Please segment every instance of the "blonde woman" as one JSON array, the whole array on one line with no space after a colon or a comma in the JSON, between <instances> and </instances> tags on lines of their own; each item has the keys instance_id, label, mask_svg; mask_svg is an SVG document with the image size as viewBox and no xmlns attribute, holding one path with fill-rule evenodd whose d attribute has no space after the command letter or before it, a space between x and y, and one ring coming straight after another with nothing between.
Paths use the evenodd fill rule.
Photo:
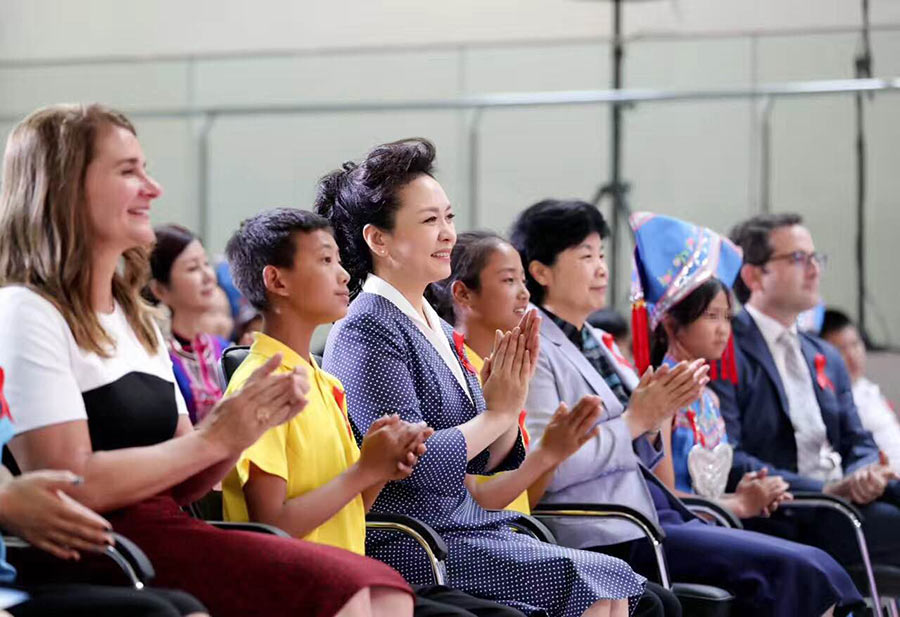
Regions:
<instances>
[{"instance_id":1,"label":"blonde woman","mask_svg":"<svg viewBox=\"0 0 900 617\"><path fill-rule=\"evenodd\" d=\"M0 361L7 374L7 399L18 415L10 449L22 471L46 468L69 470L85 479L71 494L141 546L155 565L158 585L179 587L193 593L216 615L410 615L413 601L407 584L389 567L349 552L295 540L250 533L220 531L183 513L178 507L206 493L234 464L239 454L267 430L292 418L306 404L307 378L301 370L271 375L280 362L278 355L253 374L243 391L219 402L193 431L161 336L139 294L148 277L147 247L155 240L148 214L153 200L161 194L161 186L149 176L134 128L125 116L101 106L58 105L33 112L13 130L5 152L0 212Z\"/></svg>"}]
</instances>

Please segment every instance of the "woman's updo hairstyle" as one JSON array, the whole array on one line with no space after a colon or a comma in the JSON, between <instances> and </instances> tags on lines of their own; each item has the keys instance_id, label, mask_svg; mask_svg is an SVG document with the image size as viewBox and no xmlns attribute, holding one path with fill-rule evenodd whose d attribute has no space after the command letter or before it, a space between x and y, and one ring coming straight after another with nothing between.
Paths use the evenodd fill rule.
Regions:
<instances>
[{"instance_id":1,"label":"woman's updo hairstyle","mask_svg":"<svg viewBox=\"0 0 900 617\"><path fill-rule=\"evenodd\" d=\"M459 234L451 253L451 275L446 279L432 283L426 288L425 297L434 308L440 317L452 325L456 325L452 289L453 282L460 281L473 291L480 290L480 275L494 251L507 241L493 232L481 231L472 231Z\"/></svg>"},{"instance_id":2,"label":"woman's updo hairstyle","mask_svg":"<svg viewBox=\"0 0 900 617\"><path fill-rule=\"evenodd\" d=\"M395 214L400 205L396 197L398 190L420 175L432 175L435 149L431 142L423 138L410 138L374 147L359 165L347 161L342 167L324 176L319 182L314 207L315 211L329 220L334 231L343 265L350 275L349 289L352 296L357 296L366 277L373 269L373 259L361 232L368 223L389 232L395 224Z\"/></svg>"}]
</instances>

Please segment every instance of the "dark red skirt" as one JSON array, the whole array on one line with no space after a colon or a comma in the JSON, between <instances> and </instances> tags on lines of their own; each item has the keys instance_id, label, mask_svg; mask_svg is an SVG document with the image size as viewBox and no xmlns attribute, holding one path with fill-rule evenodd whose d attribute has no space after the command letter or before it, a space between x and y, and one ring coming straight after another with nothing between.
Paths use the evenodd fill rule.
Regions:
<instances>
[{"instance_id":1,"label":"dark red skirt","mask_svg":"<svg viewBox=\"0 0 900 617\"><path fill-rule=\"evenodd\" d=\"M356 593L365 587L388 587L412 593L406 582L395 570L380 562L344 550L306 541L250 532L219 530L184 513L170 496L159 496L105 515L116 531L133 540L149 556L156 572L155 586L176 588L189 592L202 602L215 617L278 616L332 616Z\"/></svg>"}]
</instances>

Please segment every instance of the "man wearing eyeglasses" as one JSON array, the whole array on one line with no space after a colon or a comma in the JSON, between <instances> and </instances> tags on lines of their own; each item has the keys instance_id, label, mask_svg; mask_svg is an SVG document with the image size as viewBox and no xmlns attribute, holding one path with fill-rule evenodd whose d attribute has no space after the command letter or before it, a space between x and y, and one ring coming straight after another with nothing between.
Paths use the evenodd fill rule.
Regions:
<instances>
[{"instance_id":1,"label":"man wearing eyeglasses","mask_svg":"<svg viewBox=\"0 0 900 617\"><path fill-rule=\"evenodd\" d=\"M867 431L863 429L852 398L851 381L838 350L816 337L797 331L797 316L819 303L819 281L827 262L825 255L816 252L812 236L798 214L759 215L736 226L729 235L744 251L744 263L734 291L745 308L733 319L734 361L719 367L718 378L710 384L719 396L729 440L735 448L730 482L736 483L744 473L763 468L788 480L792 491L824 492L850 500L862 509L870 553L874 562L900 565L900 487L895 474ZM825 548L846 566L860 562L854 534L842 520L807 510L765 521L749 520L747 527Z\"/></svg>"}]
</instances>

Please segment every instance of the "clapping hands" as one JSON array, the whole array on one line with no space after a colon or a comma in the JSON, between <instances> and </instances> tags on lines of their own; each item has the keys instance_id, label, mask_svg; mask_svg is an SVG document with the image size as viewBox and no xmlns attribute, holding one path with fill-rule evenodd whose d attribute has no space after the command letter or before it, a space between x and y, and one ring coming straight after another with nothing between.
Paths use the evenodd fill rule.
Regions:
<instances>
[{"instance_id":1,"label":"clapping hands","mask_svg":"<svg viewBox=\"0 0 900 617\"><path fill-rule=\"evenodd\" d=\"M113 544L110 523L94 512L71 498L66 492L81 484L81 478L68 471L45 470L25 473L12 479L0 486L0 524L33 545L62 559L80 559L81 552L98 552Z\"/></svg>"},{"instance_id":2,"label":"clapping hands","mask_svg":"<svg viewBox=\"0 0 900 617\"><path fill-rule=\"evenodd\" d=\"M539 352L539 336L541 319L533 308L523 316L518 326L505 334L497 330L492 353L486 360L481 374L484 394L488 409L505 413L516 420L526 398L530 380L534 373Z\"/></svg>"},{"instance_id":3,"label":"clapping hands","mask_svg":"<svg viewBox=\"0 0 900 617\"><path fill-rule=\"evenodd\" d=\"M862 505L868 504L882 496L889 482L900 479L898 475L890 466L888 458L883 452L879 452L879 461L855 471L839 481L825 487L824 492L849 499L855 503Z\"/></svg>"},{"instance_id":4,"label":"clapping hands","mask_svg":"<svg viewBox=\"0 0 900 617\"><path fill-rule=\"evenodd\" d=\"M310 387L305 369L298 367L289 372L272 374L281 365L282 354L276 354L248 378L241 390L222 399L213 409L198 427L202 435L224 450L224 456L235 456L253 444L267 430L290 420L307 405L306 395Z\"/></svg>"},{"instance_id":5,"label":"clapping hands","mask_svg":"<svg viewBox=\"0 0 900 617\"><path fill-rule=\"evenodd\" d=\"M703 388L709 381L708 373L709 367L705 360L699 359L691 362L681 362L671 368L666 364L655 370L651 368L646 371L631 396L625 417L632 429L632 434L636 436L659 428L663 422L669 421L676 411L689 405L700 397Z\"/></svg>"},{"instance_id":6,"label":"clapping hands","mask_svg":"<svg viewBox=\"0 0 900 617\"><path fill-rule=\"evenodd\" d=\"M427 451L425 442L435 431L423 423L411 423L401 420L397 414L384 415L371 424L361 444L359 465L362 470L371 475L372 483L400 480L410 475L419 458Z\"/></svg>"},{"instance_id":7,"label":"clapping hands","mask_svg":"<svg viewBox=\"0 0 900 617\"><path fill-rule=\"evenodd\" d=\"M548 462L552 465L557 465L576 452L585 443L598 435L600 429L596 426L604 409L601 397L588 395L581 398L570 412L565 403L561 403L551 418L536 449L548 458Z\"/></svg>"}]
</instances>

